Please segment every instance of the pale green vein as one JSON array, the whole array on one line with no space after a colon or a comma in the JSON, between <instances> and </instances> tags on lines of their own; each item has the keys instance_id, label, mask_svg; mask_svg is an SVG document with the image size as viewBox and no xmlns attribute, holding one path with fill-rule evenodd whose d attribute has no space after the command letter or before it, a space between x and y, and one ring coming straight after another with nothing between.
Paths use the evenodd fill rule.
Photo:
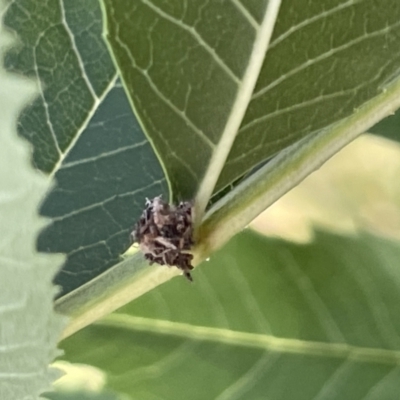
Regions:
<instances>
[{"instance_id":1,"label":"pale green vein","mask_svg":"<svg viewBox=\"0 0 400 400\"><path fill-rule=\"evenodd\" d=\"M257 33L251 55L244 75L237 92L231 112L221 136L220 140L211 158L195 199L195 224L198 224L201 220L205 209L221 172L223 168L234 141L250 100L261 69L272 33L281 3L281 0L270 0L266 8L262 23Z\"/></svg>"},{"instance_id":2,"label":"pale green vein","mask_svg":"<svg viewBox=\"0 0 400 400\"><path fill-rule=\"evenodd\" d=\"M245 394L249 392L259 380L263 376L271 369L280 358L280 354L276 353L275 354L265 353L247 372L223 391L215 400L234 400L242 398L243 400Z\"/></svg>"},{"instance_id":3,"label":"pale green vein","mask_svg":"<svg viewBox=\"0 0 400 400\"><path fill-rule=\"evenodd\" d=\"M354 93L360 88L358 87L346 90L319 96L290 106L282 109L278 109L263 116L258 118L254 118L253 120L246 124L241 127L240 134L247 130L268 120L282 115L288 113L314 105L320 103L324 101L335 99ZM279 139L273 144L283 141L287 140L289 136ZM240 158L247 156L242 154ZM234 162L234 160L230 160L230 162Z\"/></svg>"},{"instance_id":4,"label":"pale green vein","mask_svg":"<svg viewBox=\"0 0 400 400\"><path fill-rule=\"evenodd\" d=\"M192 122L184 111L181 110L166 97L153 81L147 70L143 70L138 67L132 54L128 46L121 40L118 35L114 36L116 41L119 45L125 52L128 57L132 62L132 66L144 77L155 94L179 117L198 135L200 139L212 149L215 148L215 144L207 137L207 135Z\"/></svg>"},{"instance_id":5,"label":"pale green vein","mask_svg":"<svg viewBox=\"0 0 400 400\"><path fill-rule=\"evenodd\" d=\"M182 165L190 174L194 180L197 180L197 175L193 169L190 164L186 159L179 156L176 151L170 150L169 156L173 157L176 161Z\"/></svg>"},{"instance_id":6,"label":"pale green vein","mask_svg":"<svg viewBox=\"0 0 400 400\"><path fill-rule=\"evenodd\" d=\"M354 361L393 365L400 365L400 351L373 348L359 347L342 343L329 343L280 338L268 335L258 334L210 327L198 326L182 323L145 318L123 314L111 314L96 323L96 325L111 327L141 332L146 332L158 335L168 335L190 340L213 342L220 343L226 345L252 348L280 353L348 359Z\"/></svg>"},{"instance_id":7,"label":"pale green vein","mask_svg":"<svg viewBox=\"0 0 400 400\"><path fill-rule=\"evenodd\" d=\"M379 292L376 287L373 277L366 273L365 269L363 270L357 269L347 253L343 253L348 267L347 270L353 277L356 282L363 293L370 312L374 319L376 327L380 333L382 339L386 344L392 348L396 348L400 345L399 334L390 316L390 313ZM341 251L338 247L337 251Z\"/></svg>"},{"instance_id":8,"label":"pale green vein","mask_svg":"<svg viewBox=\"0 0 400 400\"><path fill-rule=\"evenodd\" d=\"M155 181L145 187L141 187L138 189L120 194L116 194L105 199L100 202L93 203L87 206L77 209L65 214L52 218L53 222L59 221L64 219L73 217L78 215L82 213L99 207L103 207L106 204L113 201L118 197L121 198L134 195L138 193L144 192L150 188L157 185L161 183L162 180Z\"/></svg>"},{"instance_id":9,"label":"pale green vein","mask_svg":"<svg viewBox=\"0 0 400 400\"><path fill-rule=\"evenodd\" d=\"M60 152L60 155L58 160L55 164L49 176L51 179L58 170L59 170L64 160L72 149L73 149L79 139L102 102L108 94L113 88L118 78L116 73L111 79L109 83L100 97L94 99L94 103L90 110L89 109L85 119L77 131L73 138L64 152ZM45 99L42 100L45 102Z\"/></svg>"},{"instance_id":10,"label":"pale green vein","mask_svg":"<svg viewBox=\"0 0 400 400\"><path fill-rule=\"evenodd\" d=\"M138 382L151 379L159 378L166 372L171 370L177 366L186 358L188 353L195 351L196 343L190 340L188 340L175 349L165 357L158 360L150 365L144 367L132 369L128 369L123 373L118 375L118 378L114 377L114 381L120 381L122 382L128 380L132 386L139 383Z\"/></svg>"},{"instance_id":11,"label":"pale green vein","mask_svg":"<svg viewBox=\"0 0 400 400\"><path fill-rule=\"evenodd\" d=\"M283 258L281 264L289 279L292 281L309 308L314 314L324 330L327 340L334 342L345 342L345 338L340 328L334 319L329 309L315 288L310 278L304 272L294 257L288 250L282 253Z\"/></svg>"},{"instance_id":12,"label":"pale green vein","mask_svg":"<svg viewBox=\"0 0 400 400\"><path fill-rule=\"evenodd\" d=\"M94 100L98 100L97 96L93 87L87 75L85 70L85 66L83 62L80 54L76 45L75 38L68 25L66 18L62 0L59 0L60 9L61 13L61 21L65 28L67 34L70 40L71 45L73 50L76 55L79 67L81 71L82 76Z\"/></svg>"},{"instance_id":13,"label":"pale green vein","mask_svg":"<svg viewBox=\"0 0 400 400\"><path fill-rule=\"evenodd\" d=\"M243 5L239 0L232 0L232 4L234 4L241 13L252 26L255 30L257 30L261 27L251 14Z\"/></svg>"},{"instance_id":14,"label":"pale green vein","mask_svg":"<svg viewBox=\"0 0 400 400\"><path fill-rule=\"evenodd\" d=\"M349 0L348 2L340 4L327 11L324 11L319 14L305 20L298 24L293 26L270 43L269 48L273 48L280 43L296 32L305 27L317 21L328 17L342 10L355 5L355 4L363 2L365 0Z\"/></svg>"},{"instance_id":15,"label":"pale green vein","mask_svg":"<svg viewBox=\"0 0 400 400\"><path fill-rule=\"evenodd\" d=\"M238 295L242 300L243 304L247 307L247 313L251 315L255 325L261 332L265 332L273 336L273 332L271 324L264 313L261 306L257 300L253 293L253 289L249 283L246 276L242 272L238 265L238 261L233 255L229 255L228 260L230 267L230 276L234 281L236 291Z\"/></svg>"},{"instance_id":16,"label":"pale green vein","mask_svg":"<svg viewBox=\"0 0 400 400\"><path fill-rule=\"evenodd\" d=\"M145 146L149 142L145 140L141 142L126 146L124 146L114 150L101 153L93 157L90 157L69 162L62 165L61 169L65 169L70 168L84 164L89 163L96 162L104 158L112 157L139 147Z\"/></svg>"},{"instance_id":17,"label":"pale green vein","mask_svg":"<svg viewBox=\"0 0 400 400\"><path fill-rule=\"evenodd\" d=\"M356 45L366 40L383 35L388 34L390 30L400 25L400 22L392 25L376 31L371 33L367 33L342 45L332 49L323 53L317 57L308 60L304 63L282 75L277 79L258 91L253 94L252 101L263 95L273 88L277 86L284 81L290 77L313 65L330 57L344 50L348 49L352 46Z\"/></svg>"},{"instance_id":18,"label":"pale green vein","mask_svg":"<svg viewBox=\"0 0 400 400\"><path fill-rule=\"evenodd\" d=\"M71 257L71 256L87 250L92 249L99 247L101 247L108 248L107 244L105 240L101 240L90 244L82 246L80 246L73 250L67 252L68 256ZM86 273L90 276L92 274L92 270L89 265L88 267L79 269L79 274L82 275ZM62 274L66 274L72 276L76 276L78 272L74 271L70 271L65 268L62 270ZM106 239L110 240L112 238L110 237ZM117 233L121 233L123 231L121 231Z\"/></svg>"},{"instance_id":19,"label":"pale green vein","mask_svg":"<svg viewBox=\"0 0 400 400\"><path fill-rule=\"evenodd\" d=\"M50 116L49 108L48 103L45 97L45 89L40 76L37 59L36 54L37 49L39 44L41 40L44 35L43 31L39 36L33 48L34 49L33 54L33 66L35 73L37 83L38 81L39 94L42 100L44 107L46 119L46 122L48 126L56 149L60 159L62 155L62 152L59 145Z\"/></svg>"},{"instance_id":20,"label":"pale green vein","mask_svg":"<svg viewBox=\"0 0 400 400\"><path fill-rule=\"evenodd\" d=\"M180 157L176 153L175 149L171 148L168 143L164 141L163 133L153 124L152 118L147 117L147 121L151 128L153 132L155 132L168 148L168 156L173 158L180 164L184 167L194 180L198 180L197 175L194 171L191 166L187 161L187 160ZM193 123L192 126L190 120L185 121L186 123L195 130L195 131L206 144L206 145L211 146L211 148L215 147L213 143L204 135L203 131L199 130ZM136 98L140 104L140 98L136 97ZM184 117L186 114L184 111L183 113Z\"/></svg>"},{"instance_id":21,"label":"pale green vein","mask_svg":"<svg viewBox=\"0 0 400 400\"><path fill-rule=\"evenodd\" d=\"M218 295L219 291L220 290L214 289L207 276L200 269L196 272L199 277L202 283L199 287L202 293L204 298L209 302L213 315L213 321L219 326L224 328L229 329L230 327L229 321L227 317L226 311Z\"/></svg>"},{"instance_id":22,"label":"pale green vein","mask_svg":"<svg viewBox=\"0 0 400 400\"><path fill-rule=\"evenodd\" d=\"M354 369L355 364L349 361L351 360L345 360L324 383L319 391L312 400L324 400L332 398L335 398L335 394L337 393L338 388L342 387L344 381L350 379L352 375L351 374L351 370Z\"/></svg>"},{"instance_id":23,"label":"pale green vein","mask_svg":"<svg viewBox=\"0 0 400 400\"><path fill-rule=\"evenodd\" d=\"M194 28L184 24L182 20L178 20L165 12L147 0L142 0L143 4L147 5L150 8L158 15L162 18L167 20L184 30L188 32L212 57L215 61L221 68L232 80L238 84L240 83L240 78L236 76L230 68L220 57L217 53L199 34Z\"/></svg>"},{"instance_id":24,"label":"pale green vein","mask_svg":"<svg viewBox=\"0 0 400 400\"><path fill-rule=\"evenodd\" d=\"M371 388L366 395L363 400L376 400L378 397L375 395L378 394L381 396L383 390L388 390L387 389L387 388L393 386L393 381L392 382L388 382L388 381L393 380L393 375L395 376L395 381L398 381L399 372L399 367L395 367L397 368L394 368L375 383Z\"/></svg>"}]
</instances>

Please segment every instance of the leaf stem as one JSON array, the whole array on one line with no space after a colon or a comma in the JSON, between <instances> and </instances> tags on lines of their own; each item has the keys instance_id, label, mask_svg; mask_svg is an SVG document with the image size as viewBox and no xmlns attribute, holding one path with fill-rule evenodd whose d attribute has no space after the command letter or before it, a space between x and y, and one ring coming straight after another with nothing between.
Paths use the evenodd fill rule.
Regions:
<instances>
[{"instance_id":1,"label":"leaf stem","mask_svg":"<svg viewBox=\"0 0 400 400\"><path fill-rule=\"evenodd\" d=\"M200 244L197 250L197 256L198 262L220 247L232 237L243 229L258 215L323 164L336 153L362 133L385 117L394 113L400 106L400 78L382 93L359 108L349 117L319 132L310 135L282 151L263 167L235 188L212 207L205 216L202 224L199 229L198 235Z\"/></svg>"},{"instance_id":2,"label":"leaf stem","mask_svg":"<svg viewBox=\"0 0 400 400\"><path fill-rule=\"evenodd\" d=\"M61 339L65 338L76 332L100 318L108 314L161 284L169 280L174 276L178 275L179 271L175 268L170 269L161 267L157 265L149 266L147 261L143 258L141 254L137 253L114 266L79 288L56 300L55 305L55 310L59 313L70 316L70 320L63 333Z\"/></svg>"}]
</instances>

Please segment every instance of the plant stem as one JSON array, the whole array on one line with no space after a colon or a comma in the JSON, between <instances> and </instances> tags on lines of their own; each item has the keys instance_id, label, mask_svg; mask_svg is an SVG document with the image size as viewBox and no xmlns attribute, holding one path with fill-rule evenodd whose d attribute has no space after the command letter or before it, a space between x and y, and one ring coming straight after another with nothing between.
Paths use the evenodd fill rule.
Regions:
<instances>
[{"instance_id":1,"label":"plant stem","mask_svg":"<svg viewBox=\"0 0 400 400\"><path fill-rule=\"evenodd\" d=\"M232 237L243 229L257 216L324 163L341 149L372 126L386 117L394 113L400 106L400 79L376 97L368 102L358 109L349 117L321 131L309 135L299 142L282 151L263 167L237 186L228 194L212 206L204 218L203 222L198 231L199 244L197 251L197 262L202 260L225 243Z\"/></svg>"}]
</instances>

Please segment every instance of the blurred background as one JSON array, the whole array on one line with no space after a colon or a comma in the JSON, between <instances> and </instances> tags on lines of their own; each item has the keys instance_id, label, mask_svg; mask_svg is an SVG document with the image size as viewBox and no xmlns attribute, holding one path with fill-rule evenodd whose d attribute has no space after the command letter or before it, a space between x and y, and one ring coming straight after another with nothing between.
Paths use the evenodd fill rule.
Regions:
<instances>
[{"instance_id":1,"label":"blurred background","mask_svg":"<svg viewBox=\"0 0 400 400\"><path fill-rule=\"evenodd\" d=\"M361 230L395 239L400 239L400 185L398 185L400 174L400 145L396 142L373 135L364 134L351 143L329 160L317 171L309 176L302 182L254 220L251 227L261 233L267 235L304 243L312 240L313 232L313 227L326 229L339 233L349 234Z\"/></svg>"}]
</instances>

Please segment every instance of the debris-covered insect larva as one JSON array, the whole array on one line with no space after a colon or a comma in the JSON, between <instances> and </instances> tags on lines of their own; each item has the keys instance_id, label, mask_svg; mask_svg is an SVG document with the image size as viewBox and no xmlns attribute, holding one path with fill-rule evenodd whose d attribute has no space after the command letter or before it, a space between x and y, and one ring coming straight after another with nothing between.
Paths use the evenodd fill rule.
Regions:
<instances>
[{"instance_id":1,"label":"debris-covered insect larva","mask_svg":"<svg viewBox=\"0 0 400 400\"><path fill-rule=\"evenodd\" d=\"M192 281L192 277L190 271L194 268L191 264L193 257L190 251L194 243L193 238L192 216L193 204L190 202L182 202L177 206L170 205L162 200L161 195L151 200L146 199L146 206L131 235L134 241L138 242L139 246L145 257L151 264L155 262L162 265L175 266L182 270L187 279Z\"/></svg>"}]
</instances>

